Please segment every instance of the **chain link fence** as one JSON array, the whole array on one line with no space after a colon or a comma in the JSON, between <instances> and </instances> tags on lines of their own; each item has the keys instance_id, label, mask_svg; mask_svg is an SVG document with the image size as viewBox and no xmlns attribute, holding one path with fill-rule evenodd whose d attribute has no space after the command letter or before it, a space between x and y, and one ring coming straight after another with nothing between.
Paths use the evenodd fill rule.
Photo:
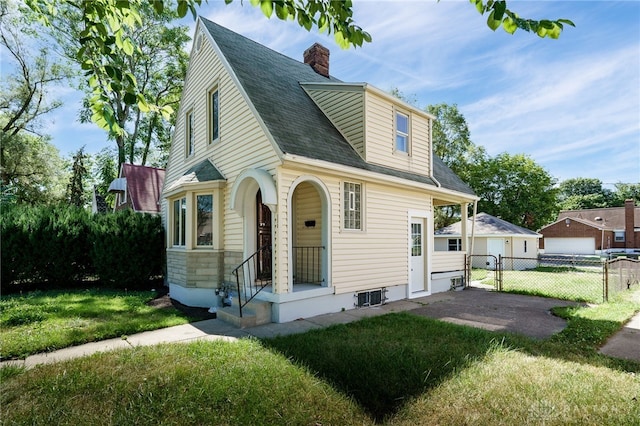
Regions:
<instances>
[{"instance_id":1,"label":"chain link fence","mask_svg":"<svg viewBox=\"0 0 640 426\"><path fill-rule=\"evenodd\" d=\"M511 292L563 299L595 303L600 303L607 300L605 273L605 262L596 257L558 256L541 256L534 258L525 258L484 255L468 256L467 281L470 285L492 286L498 291Z\"/></svg>"}]
</instances>

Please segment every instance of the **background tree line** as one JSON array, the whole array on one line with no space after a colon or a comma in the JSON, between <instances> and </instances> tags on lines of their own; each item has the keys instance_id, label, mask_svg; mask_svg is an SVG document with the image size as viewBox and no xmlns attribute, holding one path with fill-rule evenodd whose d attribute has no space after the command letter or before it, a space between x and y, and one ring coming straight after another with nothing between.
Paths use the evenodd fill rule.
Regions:
<instances>
[{"instance_id":1,"label":"background tree line","mask_svg":"<svg viewBox=\"0 0 640 426\"><path fill-rule=\"evenodd\" d=\"M0 44L9 54L14 72L0 84L0 190L0 202L21 204L48 204L60 201L78 206L88 206L93 188L106 197L109 183L117 176L119 164L124 162L164 167L168 154L170 135L185 75L188 58L185 48L189 40L188 27L173 24L190 10L194 15L200 0L138 1L27 0L24 4L11 0L0 0ZM481 197L477 209L531 229L537 229L553 220L560 209L619 206L627 197L640 201L638 184L617 184L614 191L606 189L598 179L578 178L559 183L526 154L489 156L484 147L473 144L466 121L456 105L436 104L424 108L438 119L433 126L434 152ZM105 138L114 142L112 147L90 156L83 147L68 158L62 158L43 130L43 117L61 106L60 101L51 98L50 87L67 83L86 93L77 118L82 122L92 121L105 130ZM251 1L266 15L285 20L294 17L304 29L318 28L332 33L340 45L358 46L371 41L371 36L354 23L351 2L287 1ZM501 25L510 33L519 28L537 33L541 37L557 37L567 20L535 21L520 18L506 7L506 1L486 2L478 0L473 3L479 12L488 16L487 25L494 30ZM437 210L437 226L443 226L459 219L459 212L452 208Z\"/></svg>"}]
</instances>

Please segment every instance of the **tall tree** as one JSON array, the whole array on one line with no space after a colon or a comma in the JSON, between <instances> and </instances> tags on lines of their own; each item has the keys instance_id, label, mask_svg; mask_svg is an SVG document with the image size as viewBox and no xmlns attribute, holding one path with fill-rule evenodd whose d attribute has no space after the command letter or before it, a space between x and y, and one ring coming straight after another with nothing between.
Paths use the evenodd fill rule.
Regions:
<instances>
[{"instance_id":1,"label":"tall tree","mask_svg":"<svg viewBox=\"0 0 640 426\"><path fill-rule=\"evenodd\" d=\"M95 0L89 1L75 0L26 0L27 4L43 22L49 24L63 5L70 5L79 11L81 26L79 45L73 54L87 72L88 82L95 95L91 98L92 120L115 134L125 131L119 125L117 113L110 105L109 100L116 93L129 105L138 104L141 110L151 110L168 113L168 109L152 103L131 73L120 71L111 64L119 62L117 57L120 51L131 58L140 48L129 34L144 26L142 11L150 3L140 0ZM260 7L266 17L274 15L280 20L294 20L309 32L314 26L322 32L333 34L336 41L341 47L358 46L371 41L371 36L359 26L355 24L351 0L336 1L318 0L251 0L251 4ZM508 8L505 0L472 0L479 13L488 15L487 25L494 30L501 26L509 33L513 33L518 29L535 32L538 36L556 38L560 35L564 25L574 25L566 19L548 20L538 20L524 19ZM196 6L200 5L202 0L177 0L177 8L171 0L154 0L151 4L158 14L164 13L166 4L177 11L178 16L184 17L189 10L196 16ZM101 60L94 60L95 55L101 55ZM234 0L224 0L228 4Z\"/></svg>"},{"instance_id":2,"label":"tall tree","mask_svg":"<svg viewBox=\"0 0 640 426\"><path fill-rule=\"evenodd\" d=\"M465 167L473 150L474 145L470 138L470 132L465 118L460 112L456 104L451 105L444 103L426 106L426 111L434 115L436 119L433 124L432 134L433 152L440 157L447 166L457 173Z\"/></svg>"},{"instance_id":3,"label":"tall tree","mask_svg":"<svg viewBox=\"0 0 640 426\"><path fill-rule=\"evenodd\" d=\"M49 142L48 138L32 135L25 132L21 132L11 137L3 137L0 143L3 154L0 166L0 179L4 196L8 196L17 203L34 204L41 204L52 203L63 199L65 189L64 185L67 178L65 162L60 156L57 148Z\"/></svg>"},{"instance_id":4,"label":"tall tree","mask_svg":"<svg viewBox=\"0 0 640 426\"><path fill-rule=\"evenodd\" d=\"M83 145L73 156L73 162L71 168L71 175L67 189L67 198L70 204L79 207L84 207L87 201L87 195L85 192L86 187L85 182L90 176L89 168L87 164L89 157L84 151L85 147Z\"/></svg>"},{"instance_id":5,"label":"tall tree","mask_svg":"<svg viewBox=\"0 0 640 426\"><path fill-rule=\"evenodd\" d=\"M640 183L630 184L632 183L617 183L614 185L616 189L614 194L618 201L619 205L623 205L625 200L629 199L633 199L635 201L636 205L640 204Z\"/></svg>"},{"instance_id":6,"label":"tall tree","mask_svg":"<svg viewBox=\"0 0 640 426\"><path fill-rule=\"evenodd\" d=\"M612 191L603 187L602 183L599 179L593 178L574 178L563 181L558 187L559 193L560 210L576 210L598 208L613 207L616 203L616 199Z\"/></svg>"},{"instance_id":7,"label":"tall tree","mask_svg":"<svg viewBox=\"0 0 640 426\"><path fill-rule=\"evenodd\" d=\"M41 120L43 116L59 107L61 103L50 98L48 91L52 85L65 81L68 77L68 69L62 64L52 59L49 51L39 45L38 33L39 29L37 25L18 12L17 5L12 1L0 0L0 45L6 53L7 62L3 67L5 71L0 82L0 182L4 201L8 197L17 203L45 203L61 199L64 194L64 188L61 182L65 179L63 163L58 151L49 141L48 137L40 134Z\"/></svg>"},{"instance_id":8,"label":"tall tree","mask_svg":"<svg viewBox=\"0 0 640 426\"><path fill-rule=\"evenodd\" d=\"M0 121L3 139L12 137L21 132L28 132L37 135L40 122L42 116L61 106L59 101L48 99L47 91L50 86L63 81L68 78L69 69L52 59L49 51L44 47L38 46L37 31L33 28L35 24L17 12L15 4L7 0L0 0L0 43L7 52L10 66L5 66L4 69L15 70L11 73L3 75L0 85Z\"/></svg>"},{"instance_id":9,"label":"tall tree","mask_svg":"<svg viewBox=\"0 0 640 426\"><path fill-rule=\"evenodd\" d=\"M468 182L481 199L478 203L478 210L482 211L528 229L535 230L554 219L557 213L557 194L558 190L555 186L555 179L544 169L527 156L522 154L511 155L507 153L502 153L495 157L485 157L477 163L468 165Z\"/></svg>"},{"instance_id":10,"label":"tall tree","mask_svg":"<svg viewBox=\"0 0 640 426\"><path fill-rule=\"evenodd\" d=\"M145 164L150 158L150 152L155 148L167 148L170 136L169 128L174 124L173 111L178 102L185 76L188 59L185 46L189 39L187 26L169 26L177 16L170 8L157 13L149 2L142 2L138 6L138 16L143 24L138 26L122 26L118 32L118 37L128 40L135 49L134 54L129 54L129 44L124 42L121 48L104 46L100 49L85 48L79 65L92 75L89 83L82 86L86 93L80 121L101 121L100 114L96 112L96 102L114 113L109 122L102 122L101 127L108 129L108 137L115 141L118 151L118 163L128 162ZM52 36L56 37L65 54L73 59L78 49L82 48L83 36L86 30L82 17L83 8L97 7L100 2L70 2L60 5L55 17L51 18ZM135 81L141 96L138 100L128 92L114 89L122 89L122 79ZM152 101L157 108L151 109L146 102L141 102L142 97ZM95 72L100 67L105 67L106 75ZM106 55L104 49L110 50Z\"/></svg>"},{"instance_id":11,"label":"tall tree","mask_svg":"<svg viewBox=\"0 0 640 426\"><path fill-rule=\"evenodd\" d=\"M108 206L113 207L115 200L115 194L107 192L112 181L118 177L118 165L116 164L113 149L105 148L95 156L93 172L93 178L96 183L95 188L99 194L103 196Z\"/></svg>"}]
</instances>

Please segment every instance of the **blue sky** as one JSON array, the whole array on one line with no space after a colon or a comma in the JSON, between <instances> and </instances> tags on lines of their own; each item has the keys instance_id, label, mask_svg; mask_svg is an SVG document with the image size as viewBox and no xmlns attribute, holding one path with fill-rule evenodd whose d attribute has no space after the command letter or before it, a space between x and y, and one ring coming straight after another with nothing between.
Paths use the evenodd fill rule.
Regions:
<instances>
[{"instance_id":1,"label":"blue sky","mask_svg":"<svg viewBox=\"0 0 640 426\"><path fill-rule=\"evenodd\" d=\"M494 33L485 25L485 20L467 0L381 1L354 0L355 21L373 36L373 42L361 48L342 50L328 37L314 30L307 32L295 23L266 18L247 1L235 0L230 6L219 0L211 0L198 10L201 15L295 59L302 60L302 52L314 42L319 42L330 49L330 73L343 81L366 82L386 91L396 88L415 101L418 107L444 102L457 105L469 124L472 141L494 155L504 152L527 154L559 181L577 177L597 178L606 184L640 182L640 1L509 1L509 7L524 17L535 18L567 18L575 22L576 28L566 27L559 40L543 39L520 30L510 36L500 28ZM48 120L46 129L64 156L86 144L88 152L95 152L114 143L105 141L105 134L90 124L76 122L79 98L70 88L60 88L55 92L68 103ZM190 16L183 21L193 29L194 23Z\"/></svg>"}]
</instances>

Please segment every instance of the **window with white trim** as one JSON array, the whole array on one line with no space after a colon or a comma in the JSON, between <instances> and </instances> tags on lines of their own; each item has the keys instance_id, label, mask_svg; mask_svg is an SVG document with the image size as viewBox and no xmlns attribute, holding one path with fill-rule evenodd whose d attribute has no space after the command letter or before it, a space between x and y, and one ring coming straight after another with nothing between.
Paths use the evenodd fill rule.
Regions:
<instances>
[{"instance_id":1,"label":"window with white trim","mask_svg":"<svg viewBox=\"0 0 640 426\"><path fill-rule=\"evenodd\" d=\"M617 242L625 242L625 231L614 231L614 241Z\"/></svg>"},{"instance_id":2,"label":"window with white trim","mask_svg":"<svg viewBox=\"0 0 640 426\"><path fill-rule=\"evenodd\" d=\"M213 195L209 194L196 195L196 246L213 246Z\"/></svg>"},{"instance_id":3,"label":"window with white trim","mask_svg":"<svg viewBox=\"0 0 640 426\"><path fill-rule=\"evenodd\" d=\"M211 144L216 143L219 139L219 91L217 87L216 87L210 91L208 96L209 126L209 143Z\"/></svg>"},{"instance_id":4,"label":"window with white trim","mask_svg":"<svg viewBox=\"0 0 640 426\"><path fill-rule=\"evenodd\" d=\"M191 111L187 112L185 119L186 141L185 139L186 147L186 157L193 155L195 151L195 145L194 122L194 113L191 109Z\"/></svg>"},{"instance_id":5,"label":"window with white trim","mask_svg":"<svg viewBox=\"0 0 640 426\"><path fill-rule=\"evenodd\" d=\"M362 223L361 222L361 208L362 204L361 185L362 184L350 182L344 182L343 187L343 196L344 200L343 211L343 228L346 229L361 230Z\"/></svg>"},{"instance_id":6,"label":"window with white trim","mask_svg":"<svg viewBox=\"0 0 640 426\"><path fill-rule=\"evenodd\" d=\"M409 115L399 112L395 112L395 150L399 152L409 153L409 145L410 141L409 136Z\"/></svg>"},{"instance_id":7,"label":"window with white trim","mask_svg":"<svg viewBox=\"0 0 640 426\"><path fill-rule=\"evenodd\" d=\"M462 251L461 239L457 239L456 238L452 239L448 239L448 251Z\"/></svg>"},{"instance_id":8,"label":"window with white trim","mask_svg":"<svg viewBox=\"0 0 640 426\"><path fill-rule=\"evenodd\" d=\"M173 201L173 215L172 238L173 246L184 247L186 243L186 211L187 207L186 202L186 197L182 197Z\"/></svg>"}]
</instances>

